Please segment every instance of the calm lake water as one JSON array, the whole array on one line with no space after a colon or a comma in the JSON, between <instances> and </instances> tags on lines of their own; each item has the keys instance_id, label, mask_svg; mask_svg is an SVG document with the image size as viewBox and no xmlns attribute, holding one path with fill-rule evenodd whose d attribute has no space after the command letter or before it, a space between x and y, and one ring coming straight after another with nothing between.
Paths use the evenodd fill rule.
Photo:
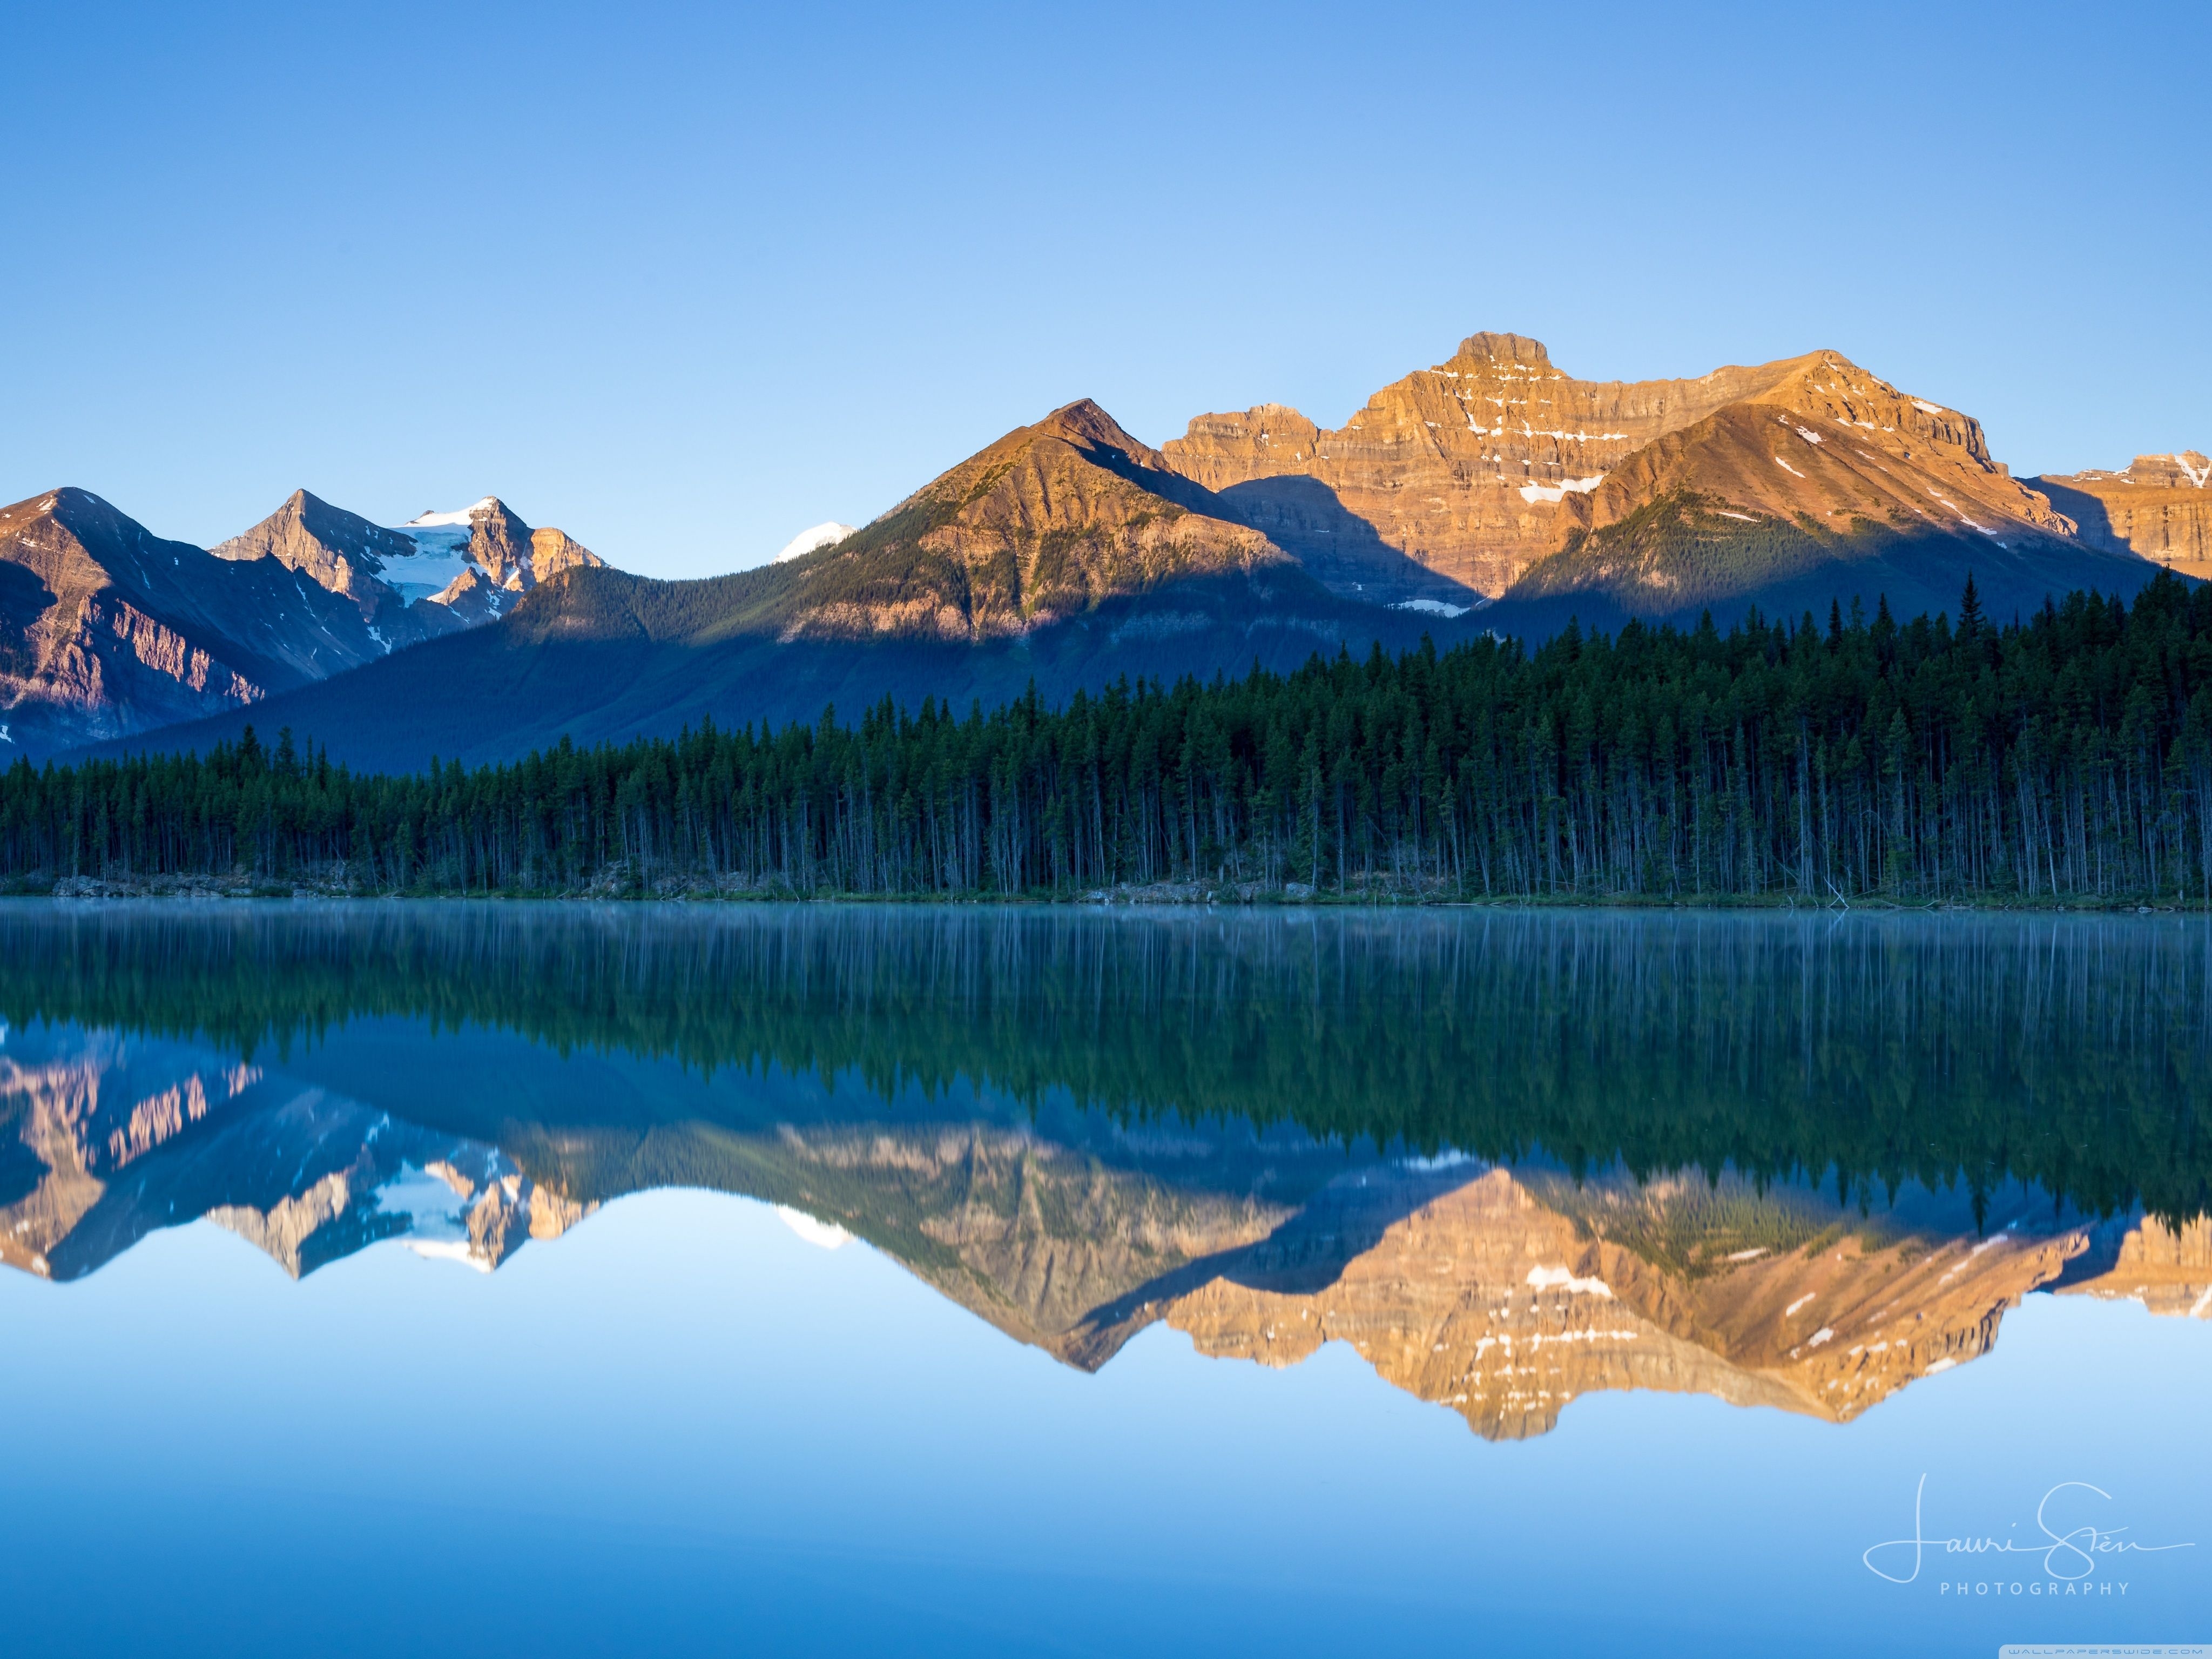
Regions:
<instances>
[{"instance_id":1,"label":"calm lake water","mask_svg":"<svg viewBox=\"0 0 2212 1659\"><path fill-rule=\"evenodd\" d=\"M0 1474L0 1651L27 1654L927 1653L1984 1655L2021 1643L2212 1639L2212 932L2202 919L1425 913L1368 915L949 908L20 904L0 911L0 1407L15 1426Z\"/></svg>"}]
</instances>

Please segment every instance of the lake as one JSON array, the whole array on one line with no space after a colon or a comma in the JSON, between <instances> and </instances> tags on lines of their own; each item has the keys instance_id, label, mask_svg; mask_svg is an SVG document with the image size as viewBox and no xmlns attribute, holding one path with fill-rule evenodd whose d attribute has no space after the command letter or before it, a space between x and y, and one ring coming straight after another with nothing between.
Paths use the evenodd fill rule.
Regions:
<instances>
[{"instance_id":1,"label":"lake","mask_svg":"<svg viewBox=\"0 0 2212 1659\"><path fill-rule=\"evenodd\" d=\"M2191 917L914 907L7 902L0 918L0 1401L15 1425L0 1491L0 1651L28 1654L386 1654L513 1644L534 1653L1322 1654L1399 1650L1769 1656L1993 1654L1999 1644L2212 1639L2212 925Z\"/></svg>"}]
</instances>

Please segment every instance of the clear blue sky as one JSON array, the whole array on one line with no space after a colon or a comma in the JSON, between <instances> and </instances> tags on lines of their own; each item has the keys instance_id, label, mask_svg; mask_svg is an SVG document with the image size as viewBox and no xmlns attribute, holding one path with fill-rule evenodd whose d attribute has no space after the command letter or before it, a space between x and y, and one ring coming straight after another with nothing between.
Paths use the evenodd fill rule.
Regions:
<instances>
[{"instance_id":1,"label":"clear blue sky","mask_svg":"<svg viewBox=\"0 0 2212 1659\"><path fill-rule=\"evenodd\" d=\"M1805 6L1708 9L1381 5L1098 7L39 6L9 5L0 169L12 229L0 267L0 500L79 483L167 534L205 544L244 528L299 485L386 523L492 492L632 569L674 576L754 564L810 523L866 519L1000 432L1086 394L1156 443L1200 411L1282 400L1334 424L1373 390L1486 327L1533 333L1571 373L1600 378L1683 374L1831 345L1913 392L1976 413L2016 472L2119 465L2137 451L2212 447L2211 9Z\"/></svg>"}]
</instances>

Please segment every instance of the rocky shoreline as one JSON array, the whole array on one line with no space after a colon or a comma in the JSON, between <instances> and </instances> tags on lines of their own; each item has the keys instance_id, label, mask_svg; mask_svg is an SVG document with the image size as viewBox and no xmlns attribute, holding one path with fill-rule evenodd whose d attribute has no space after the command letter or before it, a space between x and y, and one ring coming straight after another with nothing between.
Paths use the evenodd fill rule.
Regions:
<instances>
[{"instance_id":1,"label":"rocky shoreline","mask_svg":"<svg viewBox=\"0 0 2212 1659\"><path fill-rule=\"evenodd\" d=\"M1437 884L1373 882L1342 893L1297 882L1274 887L1255 883L1127 884L1064 893L889 893L796 889L786 884L674 878L636 885L618 871L582 887L491 892L450 888L369 890L337 879L281 881L237 874L104 878L80 877L0 884L0 897L44 898L76 902L302 900L374 902L471 899L511 902L579 902L657 903L745 902L822 902L901 904L1084 905L1103 908L1245 907L1383 909L1412 908L1920 912L1964 913L2021 911L2112 914L2196 914L2212 911L2208 904L2145 903L2136 898L2033 900L2000 897L1924 902L1871 895L1816 904L1789 896L1464 895Z\"/></svg>"}]
</instances>

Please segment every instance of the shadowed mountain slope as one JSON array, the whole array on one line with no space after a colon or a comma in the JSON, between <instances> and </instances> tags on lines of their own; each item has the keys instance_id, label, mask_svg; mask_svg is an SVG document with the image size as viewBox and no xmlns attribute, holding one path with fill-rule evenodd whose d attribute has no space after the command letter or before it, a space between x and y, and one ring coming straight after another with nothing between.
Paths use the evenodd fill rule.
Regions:
<instances>
[{"instance_id":1,"label":"shadowed mountain slope","mask_svg":"<svg viewBox=\"0 0 2212 1659\"><path fill-rule=\"evenodd\" d=\"M580 743L674 733L710 718L724 726L815 721L831 706L851 716L888 696L911 709L930 696L957 710L1010 701L1032 684L1050 702L1127 678L1244 673L1254 663L1288 671L1320 652L1413 649L1432 619L1340 604L1315 591L1277 600L1274 574L1187 580L1155 593L1110 601L1082 616L1027 635L971 643L933 638L785 636L791 599L767 570L693 582L659 582L610 570L580 570L544 584L496 624L401 652L351 675L218 716L95 747L89 754L198 750L238 737L247 724L269 732L287 726L356 769L413 769L434 757L473 763L512 759L569 737Z\"/></svg>"}]
</instances>

